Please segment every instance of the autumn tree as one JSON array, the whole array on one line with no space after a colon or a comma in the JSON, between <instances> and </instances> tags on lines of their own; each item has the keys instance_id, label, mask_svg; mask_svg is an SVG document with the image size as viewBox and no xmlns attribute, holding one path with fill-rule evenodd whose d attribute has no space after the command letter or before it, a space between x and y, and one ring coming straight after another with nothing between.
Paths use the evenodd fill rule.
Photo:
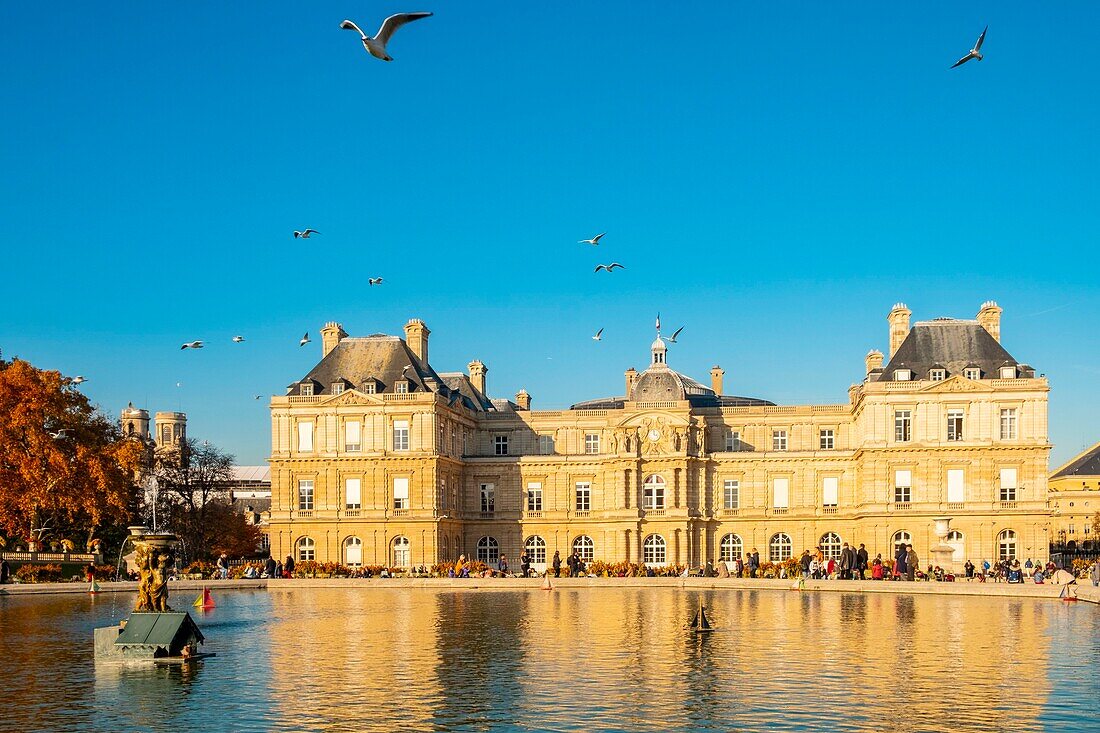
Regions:
<instances>
[{"instance_id":1,"label":"autumn tree","mask_svg":"<svg viewBox=\"0 0 1100 733\"><path fill-rule=\"evenodd\" d=\"M16 541L40 543L58 538L64 531L85 531L89 542L98 528L106 524L126 525L137 503L136 475L140 470L145 451L143 444L123 438L117 425L92 405L70 380L56 371L38 369L26 361L15 359L9 362L0 360L0 528Z\"/></svg>"}]
</instances>

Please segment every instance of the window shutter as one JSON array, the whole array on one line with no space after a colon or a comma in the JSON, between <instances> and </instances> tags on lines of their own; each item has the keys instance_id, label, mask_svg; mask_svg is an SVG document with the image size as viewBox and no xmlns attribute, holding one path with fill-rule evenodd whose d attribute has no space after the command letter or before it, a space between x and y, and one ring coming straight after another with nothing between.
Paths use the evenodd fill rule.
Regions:
<instances>
[{"instance_id":1,"label":"window shutter","mask_svg":"<svg viewBox=\"0 0 1100 733\"><path fill-rule=\"evenodd\" d=\"M777 478L773 480L773 504L774 508L789 508L789 479L785 478Z\"/></svg>"},{"instance_id":2,"label":"window shutter","mask_svg":"<svg viewBox=\"0 0 1100 733\"><path fill-rule=\"evenodd\" d=\"M947 471L947 480L948 486L947 497L947 501L951 503L960 503L965 501L964 471L961 469L952 469Z\"/></svg>"},{"instance_id":3,"label":"window shutter","mask_svg":"<svg viewBox=\"0 0 1100 733\"><path fill-rule=\"evenodd\" d=\"M361 479L357 478L347 478L345 484L345 504L349 506L361 505Z\"/></svg>"},{"instance_id":4,"label":"window shutter","mask_svg":"<svg viewBox=\"0 0 1100 733\"><path fill-rule=\"evenodd\" d=\"M407 500L409 496L409 478L395 478L393 482L393 487L394 499L402 499Z\"/></svg>"},{"instance_id":5,"label":"window shutter","mask_svg":"<svg viewBox=\"0 0 1100 733\"><path fill-rule=\"evenodd\" d=\"M823 504L827 506L834 506L838 504L838 477L825 477L823 484Z\"/></svg>"}]
</instances>

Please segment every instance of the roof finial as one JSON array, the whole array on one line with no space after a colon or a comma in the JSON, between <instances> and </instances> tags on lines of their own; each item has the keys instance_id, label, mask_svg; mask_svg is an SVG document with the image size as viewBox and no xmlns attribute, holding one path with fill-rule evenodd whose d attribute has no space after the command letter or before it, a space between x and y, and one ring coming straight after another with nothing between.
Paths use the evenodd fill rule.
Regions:
<instances>
[{"instance_id":1,"label":"roof finial","mask_svg":"<svg viewBox=\"0 0 1100 733\"><path fill-rule=\"evenodd\" d=\"M660 333L661 328L659 311L656 317L656 328L657 338L659 339L661 338Z\"/></svg>"}]
</instances>

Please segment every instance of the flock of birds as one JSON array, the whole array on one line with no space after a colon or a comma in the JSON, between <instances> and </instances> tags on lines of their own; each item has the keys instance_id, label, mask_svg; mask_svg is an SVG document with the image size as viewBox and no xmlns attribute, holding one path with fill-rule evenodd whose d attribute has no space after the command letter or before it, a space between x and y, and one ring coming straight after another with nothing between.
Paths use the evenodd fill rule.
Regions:
<instances>
[{"instance_id":1,"label":"flock of birds","mask_svg":"<svg viewBox=\"0 0 1100 733\"><path fill-rule=\"evenodd\" d=\"M396 30L409 23L433 16L432 12L408 12L391 15L385 19L374 37L368 36L355 22L345 19L340 23L339 28L359 33L364 50L372 56L387 62L394 61L387 51L387 46ZM988 29L987 25L977 39L972 49L949 68L956 68L974 59L980 61L984 58L981 50ZM622 263L613 261L596 265L594 273L604 272L611 273L618 269L626 269ZM308 228L293 231L294 239L309 239L312 235L321 234L317 229ZM589 239L582 239L577 242L597 247L608 232L602 232ZM677 339L684 327L678 328L670 338L659 335L660 323L658 314L657 324L658 338L669 343L677 343ZM181 350L196 350L204 348L205 344L201 339L181 344ZM370 287L383 285L383 277L370 277L367 282ZM75 376L69 381L74 385L80 385L88 380L83 376ZM311 342L310 336L307 331L299 341L299 348ZM596 341L601 341L605 330L601 327L591 338ZM239 344L246 340L242 335L232 336L232 342ZM55 438L64 437L65 430L50 434ZM260 400L262 395L254 395L254 399Z\"/></svg>"}]
</instances>

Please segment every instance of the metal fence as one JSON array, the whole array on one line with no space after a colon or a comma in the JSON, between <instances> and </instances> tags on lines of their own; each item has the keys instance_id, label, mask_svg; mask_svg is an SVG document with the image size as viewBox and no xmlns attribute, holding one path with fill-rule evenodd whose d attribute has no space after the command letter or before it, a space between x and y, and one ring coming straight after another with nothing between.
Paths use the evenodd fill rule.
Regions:
<instances>
[{"instance_id":1,"label":"metal fence","mask_svg":"<svg viewBox=\"0 0 1100 733\"><path fill-rule=\"evenodd\" d=\"M18 562L22 564L48 564L67 563L86 564L90 562L101 565L103 561L101 555L90 553L46 552L1 552L0 558L13 562Z\"/></svg>"}]
</instances>

